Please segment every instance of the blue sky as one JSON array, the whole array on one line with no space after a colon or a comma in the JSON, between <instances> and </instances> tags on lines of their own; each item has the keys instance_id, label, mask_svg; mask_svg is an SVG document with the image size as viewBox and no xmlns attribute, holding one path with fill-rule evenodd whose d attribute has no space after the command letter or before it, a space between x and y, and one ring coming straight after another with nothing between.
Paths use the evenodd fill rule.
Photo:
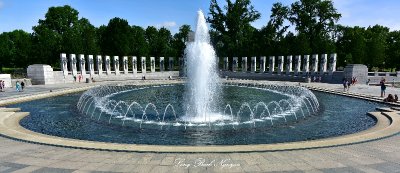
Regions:
<instances>
[{"instance_id":1,"label":"blue sky","mask_svg":"<svg viewBox=\"0 0 400 173\"><path fill-rule=\"evenodd\" d=\"M169 28L174 34L182 24L187 24L194 25L197 10L201 9L208 14L209 0L0 0L0 32L11 31L15 29L22 29L28 32L32 32L32 26L37 25L38 20L43 18L49 7L54 6L70 5L79 11L79 16L87 18L94 26L106 25L111 18L116 17L127 19L130 25L138 25L144 27L151 25L159 27L163 26ZM366 27L377 24L387 26L392 30L400 30L400 13L398 9L400 6L400 0L334 0L334 5L342 15L340 24L352 26L356 25ZM262 13L262 18L252 24L257 28L260 28L268 22L272 4L279 1L279 0L252 0L252 3L258 11ZM280 0L284 4L288 5L296 0ZM219 0L220 4L224 4L225 0Z\"/></svg>"}]
</instances>

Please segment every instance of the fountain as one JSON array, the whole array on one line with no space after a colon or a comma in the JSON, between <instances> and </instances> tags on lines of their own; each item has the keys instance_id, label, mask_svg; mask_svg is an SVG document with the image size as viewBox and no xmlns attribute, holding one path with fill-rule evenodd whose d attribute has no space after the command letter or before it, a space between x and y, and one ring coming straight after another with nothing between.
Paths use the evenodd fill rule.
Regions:
<instances>
[{"instance_id":1,"label":"fountain","mask_svg":"<svg viewBox=\"0 0 400 173\"><path fill-rule=\"evenodd\" d=\"M218 114L212 113L212 106L215 105L215 100L217 99L218 95L219 78L217 73L215 52L213 48L210 44L210 38L208 29L205 18L201 10L198 13L196 29L195 33L194 42L189 42L185 50L185 56L187 67L187 74L188 80L186 89L187 109L186 116L183 118L192 121L201 122L214 121L221 118Z\"/></svg>"},{"instance_id":2,"label":"fountain","mask_svg":"<svg viewBox=\"0 0 400 173\"><path fill-rule=\"evenodd\" d=\"M246 83L221 83L218 77L215 51L210 44L210 37L205 18L202 12L198 10L197 23L193 42L189 42L185 50L185 60L187 76L187 80L184 84L176 85L156 85L143 87L129 86L103 86L89 90L82 94L78 102L77 107L80 112L89 116L93 119L111 124L117 124L142 128L153 128L158 125L161 129L166 126L187 128L192 126L197 128L204 127L231 127L236 128L244 126L273 126L286 125L316 114L319 109L318 101L312 92L307 89L296 86L268 85L257 86ZM184 94L175 92L185 90ZM232 94L238 98L230 98ZM253 93L247 93L250 89ZM171 99L169 95L176 97ZM246 93L246 95L239 94Z\"/></svg>"},{"instance_id":3,"label":"fountain","mask_svg":"<svg viewBox=\"0 0 400 173\"><path fill-rule=\"evenodd\" d=\"M116 84L102 85L88 90L82 93L76 93L21 103L13 106L31 113L20 120L20 115L9 117L20 122L21 126L35 132L44 134L38 138L32 137L32 132L27 135L28 141L41 143L45 135L58 136L54 143L48 143L55 145L73 144L73 147L93 148L97 146L101 149L164 152L199 152L220 151L224 152L249 151L264 151L266 145L271 144L278 148L293 145L303 147L309 141L309 146L316 146L313 140L319 140L324 145L328 144L325 139L359 132L374 126L377 120L364 114L382 106L367 101L319 92L313 92L306 88L290 83L267 81L233 80L220 80L217 73L215 52L210 44L207 26L203 13L199 10L195 32L194 42L188 42L184 57L185 63L180 58L180 63L186 65L187 80L149 81L135 81ZM110 57L106 56L106 71L111 73L110 68ZM237 70L238 57L233 57L233 68ZM85 140L69 142L58 137ZM154 70L154 58L150 57L152 70ZM19 135L20 127L10 133ZM342 142L352 138L347 136L345 140L334 138ZM274 63L275 57L271 56L270 60ZM296 144L286 144L289 142L300 142ZM132 57L132 62L136 62L136 57ZM142 73L147 70L142 67ZM284 59L278 56L279 61ZM134 65L134 74L137 69ZM145 61L145 56L140 59ZM261 61L266 61L264 56ZM242 60L248 59L244 56ZM252 68L253 72L257 69ZM352 137L362 139L356 136Z\"/></svg>"}]
</instances>

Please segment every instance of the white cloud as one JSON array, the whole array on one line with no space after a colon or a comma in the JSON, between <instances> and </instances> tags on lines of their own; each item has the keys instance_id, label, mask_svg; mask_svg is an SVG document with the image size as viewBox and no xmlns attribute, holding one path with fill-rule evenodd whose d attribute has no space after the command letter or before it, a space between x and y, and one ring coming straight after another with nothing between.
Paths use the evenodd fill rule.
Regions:
<instances>
[{"instance_id":1,"label":"white cloud","mask_svg":"<svg viewBox=\"0 0 400 173\"><path fill-rule=\"evenodd\" d=\"M172 28L176 26L177 25L175 21L167 21L160 24L157 24L156 27L158 28L162 28L163 27L171 29Z\"/></svg>"}]
</instances>

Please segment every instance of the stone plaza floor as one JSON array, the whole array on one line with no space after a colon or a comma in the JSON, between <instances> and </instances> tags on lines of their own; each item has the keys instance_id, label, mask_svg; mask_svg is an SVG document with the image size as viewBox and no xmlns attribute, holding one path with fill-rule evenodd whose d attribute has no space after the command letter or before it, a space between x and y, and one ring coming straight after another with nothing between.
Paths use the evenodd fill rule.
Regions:
<instances>
[{"instance_id":1,"label":"stone plaza floor","mask_svg":"<svg viewBox=\"0 0 400 173\"><path fill-rule=\"evenodd\" d=\"M314 149L269 152L227 153L184 154L178 153L154 153L120 152L78 149L49 146L18 141L0 136L0 172L152 172L156 173L163 172L400 172L400 134L379 140L351 145ZM5 99L57 90L104 83L79 84L36 86L30 86L23 92L17 92L12 89L7 89L7 91L0 94L0 99ZM350 88L350 92L365 94L377 97L381 96L379 86L369 86L360 84ZM310 83L311 84L302 83L301 85L311 86L342 91L342 85L338 84ZM400 94L400 89L388 87L387 94ZM136 84L142 81L131 81Z\"/></svg>"}]
</instances>

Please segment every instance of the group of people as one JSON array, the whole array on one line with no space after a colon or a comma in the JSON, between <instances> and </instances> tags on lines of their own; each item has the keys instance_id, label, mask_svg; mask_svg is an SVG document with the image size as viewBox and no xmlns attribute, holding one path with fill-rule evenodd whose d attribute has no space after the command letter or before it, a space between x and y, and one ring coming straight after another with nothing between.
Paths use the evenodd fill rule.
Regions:
<instances>
[{"instance_id":1,"label":"group of people","mask_svg":"<svg viewBox=\"0 0 400 173\"><path fill-rule=\"evenodd\" d=\"M5 82L2 80L0 80L0 92L4 92L5 86Z\"/></svg>"},{"instance_id":2,"label":"group of people","mask_svg":"<svg viewBox=\"0 0 400 173\"><path fill-rule=\"evenodd\" d=\"M16 90L17 92L21 92L24 91L25 85L25 84L22 80L21 84L18 80L16 83Z\"/></svg>"},{"instance_id":3,"label":"group of people","mask_svg":"<svg viewBox=\"0 0 400 173\"><path fill-rule=\"evenodd\" d=\"M386 82L385 78L381 78L383 79L381 80L379 86L380 84L381 90L381 97L385 97L386 88L387 86L386 87ZM392 94L389 94L388 97L387 97L382 101L387 102L396 102L398 101L398 97L395 93L394 97Z\"/></svg>"},{"instance_id":4,"label":"group of people","mask_svg":"<svg viewBox=\"0 0 400 173\"><path fill-rule=\"evenodd\" d=\"M356 85L358 81L357 78L358 77L352 77L350 81L350 79L343 78L343 82L342 80L343 83L344 91L349 91L351 85Z\"/></svg>"},{"instance_id":5,"label":"group of people","mask_svg":"<svg viewBox=\"0 0 400 173\"><path fill-rule=\"evenodd\" d=\"M312 82L321 82L322 81L322 77L321 76L315 77L317 76L313 76L312 79L311 83Z\"/></svg>"},{"instance_id":6,"label":"group of people","mask_svg":"<svg viewBox=\"0 0 400 173\"><path fill-rule=\"evenodd\" d=\"M82 79L83 78L81 74L78 75L78 82L80 83ZM74 74L73 79L74 77L74 82L76 82L77 80L77 78Z\"/></svg>"}]
</instances>

